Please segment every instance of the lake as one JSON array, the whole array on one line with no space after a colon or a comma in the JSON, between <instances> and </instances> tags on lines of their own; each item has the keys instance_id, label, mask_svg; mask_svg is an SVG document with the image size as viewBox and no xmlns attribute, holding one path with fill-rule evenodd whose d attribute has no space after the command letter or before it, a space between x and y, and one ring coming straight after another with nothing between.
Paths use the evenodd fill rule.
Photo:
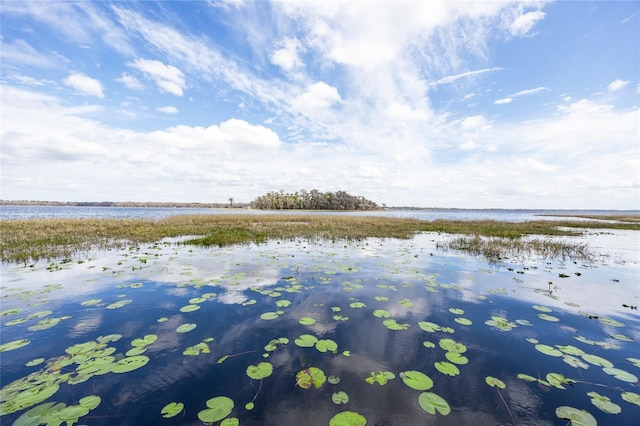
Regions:
<instances>
[{"instance_id":1,"label":"lake","mask_svg":"<svg viewBox=\"0 0 640 426\"><path fill-rule=\"evenodd\" d=\"M436 247L447 235L425 233L411 240L365 239L358 241L281 241L220 248L191 247L167 242L104 252L94 252L63 262L39 263L32 267L3 264L1 268L1 424L61 424L63 419L91 425L221 424L226 425L439 425L567 425L557 414L588 424L636 425L640 414L640 316L640 233L632 231L593 230L575 240L586 241L602 254L589 262L558 261L536 258L510 258L499 263ZM514 218L534 213L506 211Z\"/></svg>"}]
</instances>

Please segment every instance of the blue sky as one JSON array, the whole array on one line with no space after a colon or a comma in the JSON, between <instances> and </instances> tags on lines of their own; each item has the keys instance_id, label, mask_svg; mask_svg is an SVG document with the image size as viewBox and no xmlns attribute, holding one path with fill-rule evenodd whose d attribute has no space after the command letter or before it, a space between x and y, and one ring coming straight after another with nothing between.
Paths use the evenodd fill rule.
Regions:
<instances>
[{"instance_id":1,"label":"blue sky","mask_svg":"<svg viewBox=\"0 0 640 426\"><path fill-rule=\"evenodd\" d=\"M271 190L341 190L389 205L476 208L563 208L640 209L640 2L625 1L569 2L347 1L292 2L214 1L136 2L2 1L1 8L1 198L73 201L166 201L205 202L248 201Z\"/></svg>"}]
</instances>

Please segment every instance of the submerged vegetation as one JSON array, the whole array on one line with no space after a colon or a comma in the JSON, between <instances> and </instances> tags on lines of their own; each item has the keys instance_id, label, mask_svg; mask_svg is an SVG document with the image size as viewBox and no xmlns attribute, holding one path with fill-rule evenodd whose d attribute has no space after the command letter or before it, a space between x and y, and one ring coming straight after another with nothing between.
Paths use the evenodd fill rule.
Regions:
<instances>
[{"instance_id":1,"label":"submerged vegetation","mask_svg":"<svg viewBox=\"0 0 640 426\"><path fill-rule=\"evenodd\" d=\"M521 254L527 252L553 257L583 255L588 253L587 247L549 238L540 239L522 238L530 235L549 236L578 236L587 228L640 230L640 223L560 220L554 221L502 222L490 220L469 221L449 220L424 221L420 220L374 216L336 215L263 215L238 214L234 215L178 215L159 220L139 219L50 219L0 220L0 259L5 262L31 262L41 260L69 257L76 253L96 249L107 249L160 241L164 238L189 237L184 243L206 246L264 242L271 239L285 240L298 238L340 240L360 239L369 237L407 239L420 232L432 232L468 235L467 239L458 239L443 247L463 250L493 258L504 256L514 250Z\"/></svg>"}]
</instances>

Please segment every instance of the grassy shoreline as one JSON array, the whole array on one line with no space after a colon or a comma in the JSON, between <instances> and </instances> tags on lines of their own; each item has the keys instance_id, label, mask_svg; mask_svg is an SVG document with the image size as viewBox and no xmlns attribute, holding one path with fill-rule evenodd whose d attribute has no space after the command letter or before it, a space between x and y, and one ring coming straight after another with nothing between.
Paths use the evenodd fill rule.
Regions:
<instances>
[{"instance_id":1,"label":"grassy shoreline","mask_svg":"<svg viewBox=\"0 0 640 426\"><path fill-rule=\"evenodd\" d=\"M322 238L333 240L347 240L371 237L407 239L420 232L434 232L485 237L492 237L494 241L513 241L529 235L556 236L581 236L583 228L595 228L640 230L640 217L631 216L632 220L621 222L606 221L598 222L563 219L521 222L442 220L428 221L401 218L337 215L272 215L226 214L222 215L182 215L168 217L160 220L140 219L50 219L0 220L0 258L1 262L25 263L69 257L77 253L94 249L107 249L139 244L155 242L168 237L194 237L185 243L206 246L264 242L271 239ZM466 250L464 244L456 249ZM608 219L607 215L597 219Z\"/></svg>"}]
</instances>

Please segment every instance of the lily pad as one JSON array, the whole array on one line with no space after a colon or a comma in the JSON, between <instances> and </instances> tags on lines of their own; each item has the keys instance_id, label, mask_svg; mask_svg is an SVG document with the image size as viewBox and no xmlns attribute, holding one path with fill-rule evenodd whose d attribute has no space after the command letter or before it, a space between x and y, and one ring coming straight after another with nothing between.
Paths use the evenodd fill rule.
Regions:
<instances>
[{"instance_id":1,"label":"lily pad","mask_svg":"<svg viewBox=\"0 0 640 426\"><path fill-rule=\"evenodd\" d=\"M205 423L212 423L223 419L231 413L234 407L234 402L230 398L223 396L219 396L207 400L206 404L208 408L203 410L198 413L198 418Z\"/></svg>"},{"instance_id":2,"label":"lily pad","mask_svg":"<svg viewBox=\"0 0 640 426\"><path fill-rule=\"evenodd\" d=\"M626 401L633 404L640 406L640 394L634 393L635 392L630 392L626 391L628 392L622 392L621 394L621 398Z\"/></svg>"},{"instance_id":3,"label":"lily pad","mask_svg":"<svg viewBox=\"0 0 640 426\"><path fill-rule=\"evenodd\" d=\"M492 387L497 387L501 389L503 389L506 387L505 383L501 380L492 376L488 376L484 379L488 385Z\"/></svg>"},{"instance_id":4,"label":"lily pad","mask_svg":"<svg viewBox=\"0 0 640 426\"><path fill-rule=\"evenodd\" d=\"M536 344L535 347L538 351L546 355L557 357L559 357L563 355L563 353L559 350L547 345L543 344Z\"/></svg>"},{"instance_id":5,"label":"lily pad","mask_svg":"<svg viewBox=\"0 0 640 426\"><path fill-rule=\"evenodd\" d=\"M180 312L186 313L195 311L201 308L199 305L195 304L189 304L191 305L186 305L180 308Z\"/></svg>"},{"instance_id":6,"label":"lily pad","mask_svg":"<svg viewBox=\"0 0 640 426\"><path fill-rule=\"evenodd\" d=\"M429 332L433 332L440 331L441 327L433 322L422 321L418 323L418 326L423 330Z\"/></svg>"},{"instance_id":7,"label":"lily pad","mask_svg":"<svg viewBox=\"0 0 640 426\"><path fill-rule=\"evenodd\" d=\"M356 412L348 411L344 411L335 415L331 418L329 422L329 426L362 426L366 425L366 418L360 414Z\"/></svg>"},{"instance_id":8,"label":"lily pad","mask_svg":"<svg viewBox=\"0 0 640 426\"><path fill-rule=\"evenodd\" d=\"M366 378L365 381L370 384L377 383L382 386L386 384L390 380L395 378L395 374L389 371L379 371L377 372L371 372L369 377Z\"/></svg>"},{"instance_id":9,"label":"lily pad","mask_svg":"<svg viewBox=\"0 0 640 426\"><path fill-rule=\"evenodd\" d=\"M603 370L605 373L613 376L617 379L627 382L631 383L635 383L639 380L636 376L624 370L616 368L610 367L604 367Z\"/></svg>"},{"instance_id":10,"label":"lily pad","mask_svg":"<svg viewBox=\"0 0 640 426\"><path fill-rule=\"evenodd\" d=\"M460 374L460 371L457 366L449 362L443 361L441 362L435 362L434 365L437 370L444 374L451 376L456 376Z\"/></svg>"},{"instance_id":11,"label":"lily pad","mask_svg":"<svg viewBox=\"0 0 640 426\"><path fill-rule=\"evenodd\" d=\"M624 327L624 324L618 321L607 317L601 317L603 316L599 317L598 316L598 321L599 321L603 324L616 327Z\"/></svg>"},{"instance_id":12,"label":"lily pad","mask_svg":"<svg viewBox=\"0 0 640 426\"><path fill-rule=\"evenodd\" d=\"M406 385L413 389L420 390L429 390L433 385L433 381L425 374L419 371L411 370L399 373L400 377Z\"/></svg>"},{"instance_id":13,"label":"lily pad","mask_svg":"<svg viewBox=\"0 0 640 426\"><path fill-rule=\"evenodd\" d=\"M568 406L561 406L556 409L556 416L562 419L570 420L572 426L596 426L597 422L595 418L587 411Z\"/></svg>"},{"instance_id":14,"label":"lily pad","mask_svg":"<svg viewBox=\"0 0 640 426\"><path fill-rule=\"evenodd\" d=\"M446 338L442 338L439 342L440 347L448 352L463 353L467 351L467 347L464 344L456 342L452 339Z\"/></svg>"},{"instance_id":15,"label":"lily pad","mask_svg":"<svg viewBox=\"0 0 640 426\"><path fill-rule=\"evenodd\" d=\"M538 314L538 317L546 321L553 322L558 322L559 320L560 319L556 317L551 315L545 314Z\"/></svg>"},{"instance_id":16,"label":"lily pad","mask_svg":"<svg viewBox=\"0 0 640 426\"><path fill-rule=\"evenodd\" d=\"M336 342L330 339L320 339L315 343L315 347L318 351L322 352L326 352L329 351L336 354L338 346Z\"/></svg>"},{"instance_id":17,"label":"lily pad","mask_svg":"<svg viewBox=\"0 0 640 426\"><path fill-rule=\"evenodd\" d=\"M197 327L197 324L191 323L186 323L181 325L176 328L176 332L181 333L186 333L190 331L191 331Z\"/></svg>"},{"instance_id":18,"label":"lily pad","mask_svg":"<svg viewBox=\"0 0 640 426\"><path fill-rule=\"evenodd\" d=\"M537 305L533 305L533 308L541 312L546 312L544 313L552 312L552 309L545 306Z\"/></svg>"},{"instance_id":19,"label":"lily pad","mask_svg":"<svg viewBox=\"0 0 640 426\"><path fill-rule=\"evenodd\" d=\"M442 415L448 415L451 410L448 402L438 395L434 393L428 392L422 392L418 398L418 402L421 408L428 413L435 415L436 411Z\"/></svg>"},{"instance_id":20,"label":"lily pad","mask_svg":"<svg viewBox=\"0 0 640 426\"><path fill-rule=\"evenodd\" d=\"M583 359L591 364L598 366L607 367L613 367L613 363L612 363L608 360L599 356L591 354L582 354L581 356Z\"/></svg>"},{"instance_id":21,"label":"lily pad","mask_svg":"<svg viewBox=\"0 0 640 426\"><path fill-rule=\"evenodd\" d=\"M332 394L332 401L336 404L344 404L348 403L349 399L348 394L343 391L339 391Z\"/></svg>"},{"instance_id":22,"label":"lily pad","mask_svg":"<svg viewBox=\"0 0 640 426\"><path fill-rule=\"evenodd\" d=\"M300 324L305 325L312 325L316 323L316 321L314 318L308 317L304 317L299 320L299 322Z\"/></svg>"},{"instance_id":23,"label":"lily pad","mask_svg":"<svg viewBox=\"0 0 640 426\"><path fill-rule=\"evenodd\" d=\"M393 330L406 330L409 328L409 324L403 324L399 323L394 319L390 318L383 320L383 323L388 329Z\"/></svg>"},{"instance_id":24,"label":"lily pad","mask_svg":"<svg viewBox=\"0 0 640 426\"><path fill-rule=\"evenodd\" d=\"M132 371L142 367L149 362L149 357L142 355L137 355L139 356L126 357L116 362L111 365L111 371L115 373L124 373Z\"/></svg>"},{"instance_id":25,"label":"lily pad","mask_svg":"<svg viewBox=\"0 0 640 426\"><path fill-rule=\"evenodd\" d=\"M16 340L1 344L0 345L0 352L2 352L19 349L31 343L31 341L27 339L18 339L20 340Z\"/></svg>"},{"instance_id":26,"label":"lily pad","mask_svg":"<svg viewBox=\"0 0 640 426\"><path fill-rule=\"evenodd\" d=\"M261 319L266 320L273 320L277 318L278 318L279 314L276 312L266 312L260 315L260 317Z\"/></svg>"},{"instance_id":27,"label":"lily pad","mask_svg":"<svg viewBox=\"0 0 640 426\"><path fill-rule=\"evenodd\" d=\"M261 362L257 365L251 365L246 369L246 373L251 379L260 380L264 378L268 377L272 374L273 370L273 365L268 362Z\"/></svg>"},{"instance_id":28,"label":"lily pad","mask_svg":"<svg viewBox=\"0 0 640 426\"><path fill-rule=\"evenodd\" d=\"M593 391L586 394L591 398L591 403L604 412L610 414L618 414L622 411L620 406L612 402L607 396L601 395L598 393Z\"/></svg>"},{"instance_id":29,"label":"lily pad","mask_svg":"<svg viewBox=\"0 0 640 426\"><path fill-rule=\"evenodd\" d=\"M449 308L449 312L450 312L456 315L462 315L464 314L464 310L463 309L455 308Z\"/></svg>"},{"instance_id":30,"label":"lily pad","mask_svg":"<svg viewBox=\"0 0 640 426\"><path fill-rule=\"evenodd\" d=\"M230 417L232 418L226 418L221 421L220 426L237 426L240 424L238 419L234 417Z\"/></svg>"},{"instance_id":31,"label":"lily pad","mask_svg":"<svg viewBox=\"0 0 640 426\"><path fill-rule=\"evenodd\" d=\"M469 361L468 358L463 355L459 353L453 352L446 352L444 356L448 359L447 360L455 364L462 365L468 364Z\"/></svg>"},{"instance_id":32,"label":"lily pad","mask_svg":"<svg viewBox=\"0 0 640 426\"><path fill-rule=\"evenodd\" d=\"M132 346L137 347L142 347L147 346L155 342L158 338L158 336L154 334L148 334L150 335L146 335L142 338L138 338L134 339L131 343Z\"/></svg>"},{"instance_id":33,"label":"lily pad","mask_svg":"<svg viewBox=\"0 0 640 426\"><path fill-rule=\"evenodd\" d=\"M316 343L318 340L318 338L312 335L307 334L303 334L294 340L294 342L297 346L304 347L313 347Z\"/></svg>"},{"instance_id":34,"label":"lily pad","mask_svg":"<svg viewBox=\"0 0 640 426\"><path fill-rule=\"evenodd\" d=\"M462 325L463 325L467 326L472 325L472 321L466 318L462 317L458 317L454 319L454 321Z\"/></svg>"},{"instance_id":35,"label":"lily pad","mask_svg":"<svg viewBox=\"0 0 640 426\"><path fill-rule=\"evenodd\" d=\"M373 314L375 317L382 318L389 318L391 315L389 311L382 309L376 309L378 310L374 310Z\"/></svg>"},{"instance_id":36,"label":"lily pad","mask_svg":"<svg viewBox=\"0 0 640 426\"><path fill-rule=\"evenodd\" d=\"M308 389L312 387L319 388L324 384L326 380L326 376L324 372L320 369L316 367L310 367L299 371L296 375L296 385L297 385L304 389Z\"/></svg>"}]
</instances>

